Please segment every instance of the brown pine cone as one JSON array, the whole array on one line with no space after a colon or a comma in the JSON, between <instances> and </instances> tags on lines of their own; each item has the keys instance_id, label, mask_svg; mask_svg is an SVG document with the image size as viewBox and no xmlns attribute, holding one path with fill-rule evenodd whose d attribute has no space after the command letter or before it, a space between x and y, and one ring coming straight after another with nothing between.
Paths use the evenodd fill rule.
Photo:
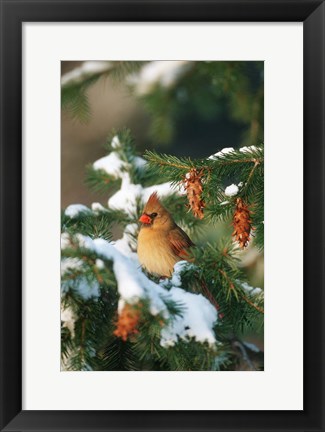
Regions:
<instances>
[{"instance_id":1,"label":"brown pine cone","mask_svg":"<svg viewBox=\"0 0 325 432\"><path fill-rule=\"evenodd\" d=\"M234 230L232 234L238 242L241 248L245 248L248 244L250 240L250 235L252 227L251 222L251 212L248 207L241 198L237 198L236 203L236 209L233 218L233 224Z\"/></svg>"}]
</instances>

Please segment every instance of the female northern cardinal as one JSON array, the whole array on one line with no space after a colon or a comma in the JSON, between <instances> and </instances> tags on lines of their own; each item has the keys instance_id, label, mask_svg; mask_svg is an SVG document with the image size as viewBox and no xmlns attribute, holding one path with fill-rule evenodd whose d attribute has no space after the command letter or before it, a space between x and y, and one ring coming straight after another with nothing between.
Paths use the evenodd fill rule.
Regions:
<instances>
[{"instance_id":1,"label":"female northern cardinal","mask_svg":"<svg viewBox=\"0 0 325 432\"><path fill-rule=\"evenodd\" d=\"M175 263L181 260L186 260L190 259L188 248L195 245L188 236L174 221L171 215L160 203L157 193L155 191L149 198L142 215L139 220L142 224L138 238L138 255L140 263L148 272L164 277L171 277Z\"/></svg>"}]
</instances>

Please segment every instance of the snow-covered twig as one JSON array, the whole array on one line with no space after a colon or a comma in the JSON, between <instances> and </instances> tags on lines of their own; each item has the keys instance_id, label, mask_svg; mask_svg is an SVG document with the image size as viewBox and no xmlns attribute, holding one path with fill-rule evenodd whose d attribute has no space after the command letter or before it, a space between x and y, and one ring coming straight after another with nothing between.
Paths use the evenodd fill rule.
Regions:
<instances>
[{"instance_id":1,"label":"snow-covered twig","mask_svg":"<svg viewBox=\"0 0 325 432\"><path fill-rule=\"evenodd\" d=\"M138 95L144 95L149 93L158 82L163 87L168 88L175 84L180 77L190 69L192 63L188 61L151 61L144 66L139 73L133 74L128 78L128 82L134 87Z\"/></svg>"},{"instance_id":2,"label":"snow-covered twig","mask_svg":"<svg viewBox=\"0 0 325 432\"><path fill-rule=\"evenodd\" d=\"M143 300L148 301L150 313L154 316L161 315L166 321L166 325L162 328L160 344L164 347L173 346L180 339L187 341L192 338L201 343L208 342L212 347L216 342L213 326L217 320L217 311L203 295L188 292L181 287L180 272L188 265L192 265L185 262L176 264L174 274L171 280L171 287L165 288L164 283L158 284L150 280L142 271L137 260L136 254L132 251L131 247L127 248L127 242L122 249L118 240L115 244L102 239L91 239L78 233L75 238L81 247L88 249L96 253L100 259L112 261L114 274L116 278L120 297L118 309L121 312L126 304L136 304ZM171 301L181 307L181 315L171 316L167 306Z\"/></svg>"},{"instance_id":3,"label":"snow-covered twig","mask_svg":"<svg viewBox=\"0 0 325 432\"><path fill-rule=\"evenodd\" d=\"M112 69L112 63L107 61L85 61L81 66L74 69L68 72L62 76L61 81L61 85L64 86L81 83L86 79L91 77L95 75L101 74L108 71Z\"/></svg>"}]
</instances>

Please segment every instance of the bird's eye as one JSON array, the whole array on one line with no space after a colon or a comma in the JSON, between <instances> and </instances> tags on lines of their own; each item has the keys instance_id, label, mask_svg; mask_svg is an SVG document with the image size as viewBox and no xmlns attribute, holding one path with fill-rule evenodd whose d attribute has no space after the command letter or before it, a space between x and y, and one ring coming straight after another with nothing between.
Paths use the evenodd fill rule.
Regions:
<instances>
[{"instance_id":1,"label":"bird's eye","mask_svg":"<svg viewBox=\"0 0 325 432\"><path fill-rule=\"evenodd\" d=\"M153 219L154 218L157 216L157 213L155 212L150 215Z\"/></svg>"}]
</instances>

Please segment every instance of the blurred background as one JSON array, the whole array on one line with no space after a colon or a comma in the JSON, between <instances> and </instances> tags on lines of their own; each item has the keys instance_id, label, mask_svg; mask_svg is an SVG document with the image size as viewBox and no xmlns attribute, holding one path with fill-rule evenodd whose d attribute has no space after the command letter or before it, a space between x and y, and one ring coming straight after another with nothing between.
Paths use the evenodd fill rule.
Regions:
<instances>
[{"instance_id":1,"label":"blurred background","mask_svg":"<svg viewBox=\"0 0 325 432\"><path fill-rule=\"evenodd\" d=\"M195 62L181 61L119 62L87 62L61 62L62 104L61 135L61 198L62 209L75 202L89 206L93 201L106 205L108 197L89 190L85 183L85 167L106 154L103 146L112 130L130 129L140 155L147 149L154 149L159 152L194 158L207 157L226 147L238 148L243 146L258 145L263 142L264 122L264 62ZM242 255L241 265L246 269L250 281L254 286L264 287L264 270L263 257L254 247L249 247ZM232 228L229 222L216 227L207 227L198 242L212 241L230 233Z\"/></svg>"},{"instance_id":2,"label":"blurred background","mask_svg":"<svg viewBox=\"0 0 325 432\"><path fill-rule=\"evenodd\" d=\"M62 62L62 113L61 128L62 208L74 202L88 205L95 200L102 202L104 197L95 195L87 189L84 182L85 166L102 156L104 152L103 147L107 136L113 129L118 130L125 127L130 129L140 153L147 149L153 148L157 151L196 158L206 157L225 147L240 147L244 145L255 145L263 141L264 95L264 62L213 62L158 61L154 62Z\"/></svg>"}]
</instances>

